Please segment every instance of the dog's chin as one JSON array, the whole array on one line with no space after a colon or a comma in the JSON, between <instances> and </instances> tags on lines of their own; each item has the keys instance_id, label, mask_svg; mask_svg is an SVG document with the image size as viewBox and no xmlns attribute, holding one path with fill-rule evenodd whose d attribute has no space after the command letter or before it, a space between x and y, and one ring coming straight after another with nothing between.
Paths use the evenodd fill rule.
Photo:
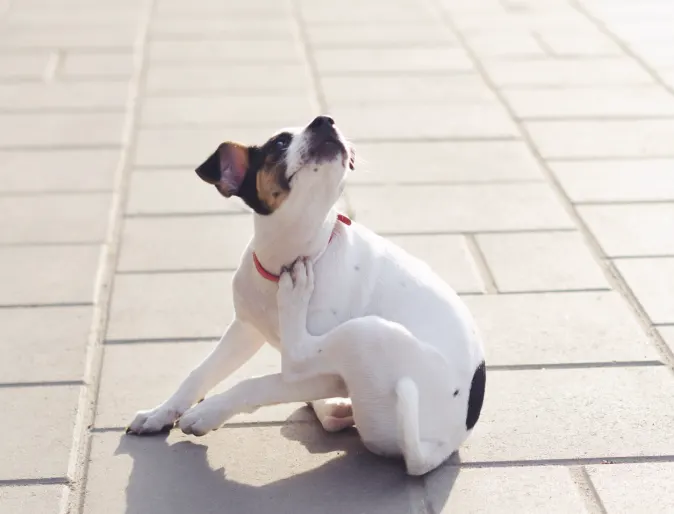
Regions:
<instances>
[{"instance_id":1,"label":"dog's chin","mask_svg":"<svg viewBox=\"0 0 674 514\"><path fill-rule=\"evenodd\" d=\"M343 143L337 139L330 138L312 146L308 153L310 161L317 164L322 164L340 160L344 161L348 159L349 153L347 149Z\"/></svg>"}]
</instances>

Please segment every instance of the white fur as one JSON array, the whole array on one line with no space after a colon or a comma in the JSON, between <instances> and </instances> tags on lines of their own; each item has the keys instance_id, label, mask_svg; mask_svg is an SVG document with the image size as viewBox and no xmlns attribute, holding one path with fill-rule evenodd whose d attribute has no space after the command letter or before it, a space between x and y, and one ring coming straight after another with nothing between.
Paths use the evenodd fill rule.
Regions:
<instances>
[{"instance_id":1,"label":"white fur","mask_svg":"<svg viewBox=\"0 0 674 514\"><path fill-rule=\"evenodd\" d=\"M177 421L184 432L201 436L240 412L251 412L264 405L303 401L310 402L326 430L338 430L355 423L366 447L378 454L404 457L409 474L419 475L436 468L467 439L466 416L469 390L475 369L484 360L483 349L471 315L456 294L426 264L357 223L347 226L336 222L335 205L343 188L348 156L317 164L308 157L308 129L298 130L287 152L287 176L291 178L291 193L277 211L267 216L255 215L254 234L232 282L236 316L212 353L195 369L168 400L152 410L138 413L128 429L136 433L152 433ZM282 352L282 373L244 380L229 390L195 405L208 391L248 360L266 341ZM278 285L259 276L252 263L253 249L266 269L276 275L295 261L292 274L284 272Z\"/></svg>"}]
</instances>

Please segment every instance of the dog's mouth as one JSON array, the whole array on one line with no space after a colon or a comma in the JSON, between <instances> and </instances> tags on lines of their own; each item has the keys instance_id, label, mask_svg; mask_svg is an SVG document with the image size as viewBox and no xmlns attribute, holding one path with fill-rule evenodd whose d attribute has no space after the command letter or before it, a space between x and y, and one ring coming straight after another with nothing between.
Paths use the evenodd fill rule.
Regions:
<instances>
[{"instance_id":1,"label":"dog's mouth","mask_svg":"<svg viewBox=\"0 0 674 514\"><path fill-rule=\"evenodd\" d=\"M320 163L321 162L333 160L341 156L343 160L348 158L349 152L344 143L337 138L336 135L313 135L308 154L310 158Z\"/></svg>"}]
</instances>

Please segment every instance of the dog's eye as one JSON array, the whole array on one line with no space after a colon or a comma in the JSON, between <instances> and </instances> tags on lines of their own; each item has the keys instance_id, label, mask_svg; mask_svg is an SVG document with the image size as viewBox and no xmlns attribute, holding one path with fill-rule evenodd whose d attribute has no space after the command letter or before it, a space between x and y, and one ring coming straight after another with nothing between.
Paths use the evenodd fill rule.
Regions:
<instances>
[{"instance_id":1,"label":"dog's eye","mask_svg":"<svg viewBox=\"0 0 674 514\"><path fill-rule=\"evenodd\" d=\"M282 138L284 139L279 139L275 142L275 146L277 150L284 150L288 147L289 143L288 139Z\"/></svg>"}]
</instances>

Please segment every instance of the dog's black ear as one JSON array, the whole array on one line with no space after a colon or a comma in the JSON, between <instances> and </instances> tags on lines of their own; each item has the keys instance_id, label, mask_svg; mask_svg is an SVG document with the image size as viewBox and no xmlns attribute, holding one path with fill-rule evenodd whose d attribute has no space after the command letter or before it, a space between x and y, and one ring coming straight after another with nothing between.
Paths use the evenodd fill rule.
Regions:
<instances>
[{"instance_id":1,"label":"dog's black ear","mask_svg":"<svg viewBox=\"0 0 674 514\"><path fill-rule=\"evenodd\" d=\"M242 144L230 142L226 142L221 144L215 152L203 163L195 170L199 177L207 183L215 185L223 196L228 197L237 194L244 179L249 166L249 148Z\"/></svg>"}]
</instances>

